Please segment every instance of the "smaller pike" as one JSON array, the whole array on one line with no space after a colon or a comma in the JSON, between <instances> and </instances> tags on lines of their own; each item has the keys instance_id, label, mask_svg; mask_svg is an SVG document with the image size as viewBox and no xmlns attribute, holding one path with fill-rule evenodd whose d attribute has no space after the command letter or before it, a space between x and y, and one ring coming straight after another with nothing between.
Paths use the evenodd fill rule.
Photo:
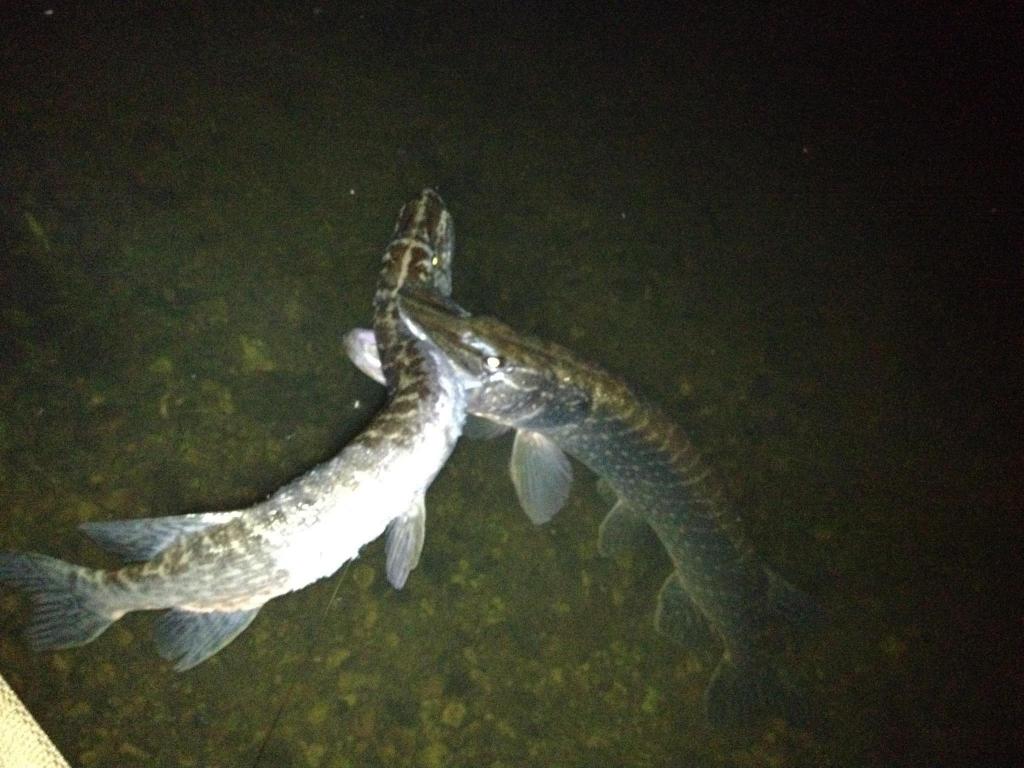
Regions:
<instances>
[{"instance_id":1,"label":"smaller pike","mask_svg":"<svg viewBox=\"0 0 1024 768\"><path fill-rule=\"evenodd\" d=\"M716 634L722 642L723 654L704 695L705 711L713 724L741 724L769 711L780 712L795 724L804 721L807 713L801 697L781 679L771 659L779 647L779 624L805 629L821 620L820 607L759 560L706 464L684 434L658 410L640 401L624 382L559 346L525 336L493 318L470 315L455 305L414 291L401 296L402 311L448 355L462 376L469 400L468 413L516 430L511 463L512 479L521 504L534 523L547 522L567 500L572 475L566 452L583 463L612 491L617 500L600 527L600 549L605 555L620 551L648 527L655 533L675 566L659 592L656 626L690 647L703 647ZM362 371L379 379L380 374L373 357L372 334L350 332L349 355Z\"/></svg>"},{"instance_id":2,"label":"smaller pike","mask_svg":"<svg viewBox=\"0 0 1024 768\"><path fill-rule=\"evenodd\" d=\"M133 611L169 609L156 624L157 650L179 670L189 669L217 652L243 631L267 601L329 576L387 529L387 568L389 579L399 589L418 560L423 541L423 494L453 449L464 421L465 399L449 361L431 344L412 335L396 304L397 292L408 282L443 295L450 289L451 219L436 193L429 190L403 208L385 255L375 302L375 327L383 343L391 399L363 432L337 455L248 509L145 519L85 523L81 527L94 541L132 563L116 570L89 569L37 553L0 553L0 580L29 591L37 608L26 637L35 650L80 646L93 640L125 614Z\"/></svg>"}]
</instances>

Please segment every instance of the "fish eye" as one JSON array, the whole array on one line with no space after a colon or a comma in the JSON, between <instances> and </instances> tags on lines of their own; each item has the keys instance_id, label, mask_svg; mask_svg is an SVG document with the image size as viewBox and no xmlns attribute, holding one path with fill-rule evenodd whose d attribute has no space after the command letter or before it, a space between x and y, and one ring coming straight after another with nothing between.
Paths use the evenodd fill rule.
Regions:
<instances>
[{"instance_id":1,"label":"fish eye","mask_svg":"<svg viewBox=\"0 0 1024 768\"><path fill-rule=\"evenodd\" d=\"M501 367L503 362L501 358L493 355L490 355L485 358L484 362L488 370L493 371L497 371Z\"/></svg>"},{"instance_id":2,"label":"fish eye","mask_svg":"<svg viewBox=\"0 0 1024 768\"><path fill-rule=\"evenodd\" d=\"M431 262L432 266L436 267L438 266L440 262L440 258L436 255L432 257Z\"/></svg>"}]
</instances>

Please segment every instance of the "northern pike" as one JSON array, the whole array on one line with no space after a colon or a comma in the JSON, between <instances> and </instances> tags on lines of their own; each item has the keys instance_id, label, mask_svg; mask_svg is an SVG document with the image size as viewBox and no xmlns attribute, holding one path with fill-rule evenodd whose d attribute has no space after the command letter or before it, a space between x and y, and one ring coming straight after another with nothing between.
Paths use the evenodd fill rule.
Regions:
<instances>
[{"instance_id":1,"label":"northern pike","mask_svg":"<svg viewBox=\"0 0 1024 768\"><path fill-rule=\"evenodd\" d=\"M595 473L617 499L600 528L600 551L611 555L635 540L640 529L650 527L675 566L659 591L655 620L658 629L693 648L702 648L717 634L723 652L705 691L704 706L709 720L716 725L745 723L767 712L778 712L794 723L804 722L807 714L801 696L780 677L773 659L779 649L780 625L806 629L822 618L818 604L760 561L708 466L685 434L658 409L640 400L624 381L579 358L563 347L520 334L494 318L470 315L456 306L413 291L401 299L403 312L448 355L459 371L469 399L468 413L516 430L510 469L520 503L535 524L547 521L566 502L572 477L567 453ZM359 346L350 344L350 356L364 372L379 377L364 335Z\"/></svg>"},{"instance_id":2,"label":"northern pike","mask_svg":"<svg viewBox=\"0 0 1024 768\"><path fill-rule=\"evenodd\" d=\"M331 575L387 529L387 573L399 589L418 560L423 541L424 492L448 458L464 421L465 397L450 363L433 345L414 336L398 311L395 295L408 282L443 295L449 291L453 236L451 219L438 195L427 190L403 207L385 255L374 303L374 323L387 373L389 400L366 428L336 456L284 486L264 500L246 509L144 519L85 523L80 527L94 541L132 563L115 570L85 568L37 553L0 553L0 580L28 591L36 609L25 636L35 650L75 647L92 641L122 616L132 611L170 609L156 621L156 642L159 653L181 670L195 666L227 645L247 627L265 602Z\"/></svg>"}]
</instances>

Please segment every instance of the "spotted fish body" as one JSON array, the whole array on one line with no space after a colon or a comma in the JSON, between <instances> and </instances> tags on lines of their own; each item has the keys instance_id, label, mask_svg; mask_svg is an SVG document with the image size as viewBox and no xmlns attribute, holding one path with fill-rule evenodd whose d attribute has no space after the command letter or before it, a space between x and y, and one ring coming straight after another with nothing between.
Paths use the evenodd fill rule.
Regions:
<instances>
[{"instance_id":1,"label":"spotted fish body","mask_svg":"<svg viewBox=\"0 0 1024 768\"><path fill-rule=\"evenodd\" d=\"M414 281L423 289L443 293L450 284L451 227L439 197L428 191L402 209L393 239L385 253L374 314L390 376L389 402L364 431L336 456L276 491L272 496L247 509L137 520L86 523L81 527L91 538L132 563L116 570L89 569L36 553L0 553L0 580L29 591L37 608L26 636L35 649L75 647L90 642L124 614L141 610L171 609L158 619L156 635L159 652L180 670L196 665L224 647L248 626L264 602L330 575L392 525L388 545L388 575L399 588L416 562L422 542L423 493L450 453L463 423L465 400L445 358L426 342L413 339L395 304L395 296L407 281Z\"/></svg>"},{"instance_id":2,"label":"spotted fish body","mask_svg":"<svg viewBox=\"0 0 1024 768\"><path fill-rule=\"evenodd\" d=\"M684 433L659 410L641 401L624 382L559 346L527 337L494 319L454 313L425 296L412 295L403 300L404 311L455 363L467 386L470 412L517 430L511 469L519 498L535 523L549 519L566 500L571 476L563 452L575 457L601 478L617 499L601 528L601 550L614 553L633 540L639 526L653 530L675 567L660 591L656 619L659 628L692 645L703 645L712 634L721 639L722 657L704 696L708 715L714 724L744 723L766 712L777 712L797 723L807 715L801 698L779 676L771 658L778 649L779 625L809 626L820 618L818 605L760 562L707 465Z\"/></svg>"}]
</instances>

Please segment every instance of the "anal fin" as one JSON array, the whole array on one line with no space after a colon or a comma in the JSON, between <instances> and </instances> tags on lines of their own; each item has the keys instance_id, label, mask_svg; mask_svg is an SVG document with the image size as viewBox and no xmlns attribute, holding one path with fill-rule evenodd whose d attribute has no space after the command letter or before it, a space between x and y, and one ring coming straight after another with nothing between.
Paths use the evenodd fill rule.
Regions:
<instances>
[{"instance_id":1,"label":"anal fin","mask_svg":"<svg viewBox=\"0 0 1024 768\"><path fill-rule=\"evenodd\" d=\"M259 607L250 610L229 612L195 612L173 609L161 616L156 625L156 641L159 654L166 660L175 662L174 667L175 671L183 671L195 666L215 654L226 646L248 627L258 613Z\"/></svg>"}]
</instances>

